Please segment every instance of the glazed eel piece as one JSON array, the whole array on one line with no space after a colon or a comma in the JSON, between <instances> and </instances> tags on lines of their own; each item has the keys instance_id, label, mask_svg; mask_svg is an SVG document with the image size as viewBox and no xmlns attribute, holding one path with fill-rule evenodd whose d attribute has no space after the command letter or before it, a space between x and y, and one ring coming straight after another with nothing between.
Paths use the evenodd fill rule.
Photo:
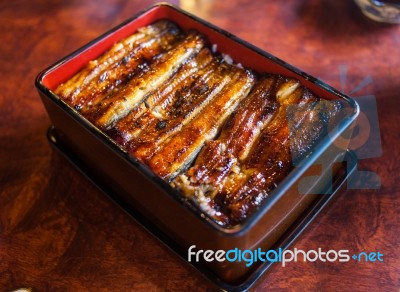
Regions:
<instances>
[{"instance_id":1,"label":"glazed eel piece","mask_svg":"<svg viewBox=\"0 0 400 292\"><path fill-rule=\"evenodd\" d=\"M91 111L91 115L88 118L96 124L100 129L109 129L120 119L126 116L132 110L142 102L145 97L150 94L166 82L169 78L173 76L182 65L201 50L205 44L203 36L195 32L191 32L180 42L173 48L164 54L150 65L148 70L134 77L127 83L125 87L113 95L103 100Z\"/></svg>"},{"instance_id":2,"label":"glazed eel piece","mask_svg":"<svg viewBox=\"0 0 400 292\"><path fill-rule=\"evenodd\" d=\"M173 27L171 27L154 36L149 36L145 37L140 44L127 53L122 59L103 70L99 76L95 78L77 94L71 103L74 106L83 113L90 112L93 106L97 105L102 100L109 95L113 94L125 85L131 78L147 69L153 60L163 53L172 48L180 38L179 31Z\"/></svg>"},{"instance_id":3,"label":"glazed eel piece","mask_svg":"<svg viewBox=\"0 0 400 292\"><path fill-rule=\"evenodd\" d=\"M122 41L115 44L105 53L98 58L89 62L83 69L66 82L60 85L55 92L57 94L73 106L79 105L79 99L78 95L81 97L85 95L80 94L89 84L93 84L94 80L98 80L106 71L109 68L117 63L123 62L124 58L129 55L131 51L136 49L141 46L142 42L148 41L151 39L156 39L164 32L168 32L173 35L169 37L176 36L179 32L178 28L171 22L167 21L159 21L151 25L141 28L136 32Z\"/></svg>"},{"instance_id":4,"label":"glazed eel piece","mask_svg":"<svg viewBox=\"0 0 400 292\"><path fill-rule=\"evenodd\" d=\"M239 171L231 173L225 182L221 191L215 195L211 204L212 208L220 212L215 213L219 220L231 225L241 222L253 212L264 200L268 195L293 168L293 159L299 159L309 152L326 133L329 122L338 114L342 107L340 102L320 100L313 95L296 81L291 80L292 85L277 91L277 99L280 105L277 113L273 120L265 129L241 166Z\"/></svg>"},{"instance_id":5,"label":"glazed eel piece","mask_svg":"<svg viewBox=\"0 0 400 292\"><path fill-rule=\"evenodd\" d=\"M139 135L127 143L127 150L133 155L143 161L148 160L160 147L167 139L185 127L190 121L198 116L203 114L207 107L212 104L213 100L224 88L231 80L232 76L228 66L221 64L215 58L210 64L193 77L193 81L187 87L183 87L178 90L169 104L164 109L160 109L156 114L152 114L144 115L140 121L143 126Z\"/></svg>"},{"instance_id":6,"label":"glazed eel piece","mask_svg":"<svg viewBox=\"0 0 400 292\"><path fill-rule=\"evenodd\" d=\"M238 163L246 158L253 144L256 140L262 130L268 123L276 112L277 104L275 96L277 88L283 79L276 76L267 76L258 81L250 93L239 105L229 118L222 129L217 139L207 142L197 157L193 166L187 171L176 178L172 184L176 187L182 190L185 195L189 197L195 195L196 192L200 192L212 198L219 191L226 177Z\"/></svg>"},{"instance_id":7,"label":"glazed eel piece","mask_svg":"<svg viewBox=\"0 0 400 292\"><path fill-rule=\"evenodd\" d=\"M145 99L144 102L134 109L125 117L117 122L112 135L118 143L124 145L130 140L132 144L135 140L138 142L138 135L142 132L148 130L151 122L153 131L160 131L166 128L166 120L169 108L174 107L177 103L182 93L194 83L198 79L203 75L209 75L215 66L215 60L208 48L203 48L200 52L181 67L178 71L171 79ZM210 63L214 64L211 67Z\"/></svg>"},{"instance_id":8,"label":"glazed eel piece","mask_svg":"<svg viewBox=\"0 0 400 292\"><path fill-rule=\"evenodd\" d=\"M228 116L233 112L240 101L248 94L255 82L255 78L253 74L246 70L230 65L225 65L230 67L230 71L232 75L231 79L208 105L206 109L192 120L179 132L163 143L160 148L147 162L151 169L162 178L170 180L175 177L177 173L191 163L203 145L214 138L218 133Z\"/></svg>"}]
</instances>

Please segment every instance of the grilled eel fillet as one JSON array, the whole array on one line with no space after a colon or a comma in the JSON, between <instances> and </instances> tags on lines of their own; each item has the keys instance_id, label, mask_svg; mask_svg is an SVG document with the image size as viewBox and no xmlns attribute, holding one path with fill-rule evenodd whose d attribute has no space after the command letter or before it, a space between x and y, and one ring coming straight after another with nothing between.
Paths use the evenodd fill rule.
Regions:
<instances>
[{"instance_id":1,"label":"grilled eel fillet","mask_svg":"<svg viewBox=\"0 0 400 292\"><path fill-rule=\"evenodd\" d=\"M216 66L216 62L208 48L204 48L195 56L180 68L176 74L167 82L148 97L137 107L133 110L125 117L119 120L115 126L114 136L118 143L124 145L129 141L132 141L128 144L133 144L135 140L139 143L139 134L142 132L149 132L149 127L154 131L161 131L167 127L168 120L171 116L169 110L174 108L179 109L179 103L183 103L183 99L186 95L185 92L193 86L202 77L203 79L211 73ZM132 148L133 145L128 147Z\"/></svg>"},{"instance_id":2,"label":"grilled eel fillet","mask_svg":"<svg viewBox=\"0 0 400 292\"><path fill-rule=\"evenodd\" d=\"M68 81L57 88L55 92L100 128L112 134L131 154L144 162L157 174L198 202L201 208L221 224L227 226L239 223L255 210L293 167L293 159L305 156L326 132L326 126L341 108L339 103L318 100L297 81L276 76L264 76L255 85L255 76L247 70L226 64L211 54L205 46L205 40L200 34L193 32L184 35L169 21L161 21L141 29L136 33L115 45L107 52L95 60ZM192 167L186 170L200 152Z\"/></svg>"},{"instance_id":3,"label":"grilled eel fillet","mask_svg":"<svg viewBox=\"0 0 400 292\"><path fill-rule=\"evenodd\" d=\"M175 97L167 107L163 110L159 110L156 115L145 115L141 122L148 125L141 131L139 136L129 141L127 148L131 154L143 161L147 160L159 149L163 142L183 128L194 118L203 113L202 110L212 102L212 101L232 79L232 75L228 66L219 64L215 59L210 65L202 70L204 74L194 75L194 81L186 87L182 87L176 92Z\"/></svg>"},{"instance_id":4,"label":"grilled eel fillet","mask_svg":"<svg viewBox=\"0 0 400 292\"><path fill-rule=\"evenodd\" d=\"M81 112L85 113L90 111L92 106L96 105L107 96L112 94L119 90L124 85L134 76L141 73L147 69L152 60L173 47L180 37L177 30L173 28L162 31L159 35L146 37L139 45L135 47L124 57L119 61L113 64L101 72L100 76L92 80L80 93L76 95L72 103L77 109L81 109Z\"/></svg>"},{"instance_id":5,"label":"grilled eel fillet","mask_svg":"<svg viewBox=\"0 0 400 292\"><path fill-rule=\"evenodd\" d=\"M174 180L173 185L183 190L186 196L193 196L197 190L211 197L218 191L221 184L227 176L238 163L246 158L251 147L259 135L262 129L266 126L273 116L277 107L275 95L277 86L282 82L281 78L277 78L277 76L268 76L257 82L250 94L242 101L227 121L217 139L207 142L197 157L195 163L186 173L179 176Z\"/></svg>"},{"instance_id":6,"label":"grilled eel fillet","mask_svg":"<svg viewBox=\"0 0 400 292\"><path fill-rule=\"evenodd\" d=\"M196 54L204 47L205 43L203 36L195 32L190 32L187 37L176 46L164 54L154 62L150 66L148 70L134 77L127 83L125 87L113 95L100 102L93 111L93 115L89 117L96 125L103 129L109 129L118 120L124 117L141 102L148 95L165 83L170 77L174 75L183 64Z\"/></svg>"},{"instance_id":7,"label":"grilled eel fillet","mask_svg":"<svg viewBox=\"0 0 400 292\"><path fill-rule=\"evenodd\" d=\"M254 84L255 78L253 74L246 70L238 68L234 66L228 65L231 69L232 75L230 82L224 86L221 92L208 104L207 109L190 121L180 132L164 142L162 146L147 162L151 169L162 178L167 179L171 179L194 159L201 147L207 142L215 138L222 125L238 104L249 92Z\"/></svg>"},{"instance_id":8,"label":"grilled eel fillet","mask_svg":"<svg viewBox=\"0 0 400 292\"><path fill-rule=\"evenodd\" d=\"M328 101L321 101L315 97L296 80L278 78L274 79L265 79L259 82L249 96L243 101L224 127L218 139L207 143L192 167L173 181L172 185L182 190L185 195L195 198L202 208L222 225L232 225L240 222L250 214L261 204L268 194L289 172L292 168L292 158L300 158L310 151L315 144L326 132L327 123L336 115L341 108L340 103ZM253 141L249 139L256 129L257 122L261 122L261 134L253 136ZM262 100L264 100L264 108L267 117L262 115ZM257 105L261 105L258 111L253 108ZM247 123L254 124L246 128ZM258 121L252 120L257 115ZM236 132L234 125L238 125ZM253 111L254 116L250 115Z\"/></svg>"},{"instance_id":9,"label":"grilled eel fillet","mask_svg":"<svg viewBox=\"0 0 400 292\"><path fill-rule=\"evenodd\" d=\"M102 93L113 85L118 85L120 78L129 76L130 72L117 72L122 70L120 69L115 72L111 71L123 67L134 68L136 64L130 64L141 58L150 58L164 50L169 49L171 43L180 33L179 29L172 23L167 21L158 21L158 22L140 29L136 33L121 41L116 43L112 48L95 60L89 62L86 67L66 82L60 85L55 92L57 94L73 106L81 107L94 98L97 94Z\"/></svg>"},{"instance_id":10,"label":"grilled eel fillet","mask_svg":"<svg viewBox=\"0 0 400 292\"><path fill-rule=\"evenodd\" d=\"M293 159L299 159L311 150L322 137L326 135L328 123L340 112L341 106L340 102L322 101L315 97L305 88L299 85L291 94L285 97L285 90L276 98L281 99L280 106L275 117L262 133L238 172L230 175L226 181L222 190L214 198L215 207L224 213L225 219L229 218L229 224L235 224L240 222L251 214L277 185L290 171L293 167Z\"/></svg>"}]
</instances>

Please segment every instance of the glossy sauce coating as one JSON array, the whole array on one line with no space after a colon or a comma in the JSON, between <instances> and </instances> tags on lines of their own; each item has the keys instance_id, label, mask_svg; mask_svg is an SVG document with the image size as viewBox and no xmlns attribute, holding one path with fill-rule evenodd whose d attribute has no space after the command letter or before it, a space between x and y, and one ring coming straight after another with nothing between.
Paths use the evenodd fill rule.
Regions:
<instances>
[{"instance_id":1,"label":"glossy sauce coating","mask_svg":"<svg viewBox=\"0 0 400 292\"><path fill-rule=\"evenodd\" d=\"M326 132L327 123L341 109L339 104L332 102L322 102L297 81L275 75L260 75L231 63L229 59L211 53L204 36L194 31L184 33L170 21L160 21L141 29L131 36L119 42L97 59L92 61L72 78L57 88L56 93L127 150L130 154L144 163L155 173L169 182L185 196L195 201L202 210L222 225L231 226L242 222L261 205L268 195L293 168L293 154L300 158L308 153Z\"/></svg>"}]
</instances>

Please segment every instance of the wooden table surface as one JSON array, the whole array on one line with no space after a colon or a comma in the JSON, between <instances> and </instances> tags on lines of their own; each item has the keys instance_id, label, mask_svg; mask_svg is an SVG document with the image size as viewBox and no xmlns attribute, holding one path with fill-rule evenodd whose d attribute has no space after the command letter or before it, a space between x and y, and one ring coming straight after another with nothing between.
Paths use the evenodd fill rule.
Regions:
<instances>
[{"instance_id":1,"label":"wooden table surface","mask_svg":"<svg viewBox=\"0 0 400 292\"><path fill-rule=\"evenodd\" d=\"M34 87L34 79L37 73L62 57L151 4L153 1L106 0L102 1L16 0L0 1L0 291L8 291L27 286L36 291L199 291L215 289L211 284L157 241L98 190L67 162L50 148L45 135L50 122ZM359 169L375 172L381 178L381 187L376 190L344 190L329 208L321 213L317 219L293 246L306 250L322 248L323 250L378 251L384 254L384 262L312 263L291 263L286 267L275 266L253 286L254 292L269 289L279 291L400 291L400 279L399 237L400 231L400 146L400 26L375 23L363 17L352 1L320 0L298 1L279 1L247 0L218 1L214 0L188 0L175 3L336 87L342 89L340 68L347 68L344 91L354 96L372 95L376 98L382 148L382 156L360 160Z\"/></svg>"}]
</instances>

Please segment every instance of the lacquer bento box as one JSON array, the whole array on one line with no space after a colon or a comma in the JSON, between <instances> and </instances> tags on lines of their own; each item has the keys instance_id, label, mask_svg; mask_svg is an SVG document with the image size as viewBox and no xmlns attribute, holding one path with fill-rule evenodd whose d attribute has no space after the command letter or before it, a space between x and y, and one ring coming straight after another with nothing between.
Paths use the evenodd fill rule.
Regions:
<instances>
[{"instance_id":1,"label":"lacquer bento box","mask_svg":"<svg viewBox=\"0 0 400 292\"><path fill-rule=\"evenodd\" d=\"M49 67L37 76L36 86L52 122L49 134L50 141L133 216L186 260L189 248L197 250L265 250L288 246L335 193L350 169L343 161L349 161L348 138L359 109L355 101L311 76L223 30L171 5L162 3L150 7ZM268 264L260 262L250 266L241 261L208 261L203 258L190 263L222 288L246 288L267 269Z\"/></svg>"}]
</instances>

